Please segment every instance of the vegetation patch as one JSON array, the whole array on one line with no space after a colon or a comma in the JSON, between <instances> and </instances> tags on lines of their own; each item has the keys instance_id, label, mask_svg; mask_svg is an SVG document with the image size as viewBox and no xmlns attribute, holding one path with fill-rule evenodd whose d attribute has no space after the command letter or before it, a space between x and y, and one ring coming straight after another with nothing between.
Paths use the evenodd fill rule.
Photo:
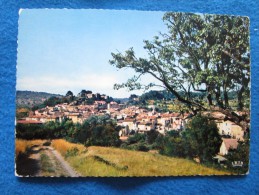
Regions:
<instances>
[{"instance_id":1,"label":"vegetation patch","mask_svg":"<svg viewBox=\"0 0 259 195\"><path fill-rule=\"evenodd\" d=\"M49 156L44 153L41 153L40 158L41 166L41 170L42 172L53 173L55 172L55 170L52 163L51 162L51 158L50 160Z\"/></svg>"},{"instance_id":2,"label":"vegetation patch","mask_svg":"<svg viewBox=\"0 0 259 195\"><path fill-rule=\"evenodd\" d=\"M73 156L77 156L79 152L79 149L76 147L73 148L68 150L67 151L65 155L65 159L66 158Z\"/></svg>"},{"instance_id":3,"label":"vegetation patch","mask_svg":"<svg viewBox=\"0 0 259 195\"><path fill-rule=\"evenodd\" d=\"M28 140L16 139L15 144L15 153L17 158L19 156L17 155L27 154L28 154L28 153L32 146L38 146L43 144L44 142L44 140Z\"/></svg>"},{"instance_id":4,"label":"vegetation patch","mask_svg":"<svg viewBox=\"0 0 259 195\"><path fill-rule=\"evenodd\" d=\"M107 165L111 166L119 170L127 170L128 168L128 166L126 166L120 167L116 165L116 164L104 159L105 158L99 157L101 156L94 155L93 158L98 161L106 164Z\"/></svg>"},{"instance_id":5,"label":"vegetation patch","mask_svg":"<svg viewBox=\"0 0 259 195\"><path fill-rule=\"evenodd\" d=\"M51 141L47 141L43 143L43 146L50 146L51 145Z\"/></svg>"}]
</instances>

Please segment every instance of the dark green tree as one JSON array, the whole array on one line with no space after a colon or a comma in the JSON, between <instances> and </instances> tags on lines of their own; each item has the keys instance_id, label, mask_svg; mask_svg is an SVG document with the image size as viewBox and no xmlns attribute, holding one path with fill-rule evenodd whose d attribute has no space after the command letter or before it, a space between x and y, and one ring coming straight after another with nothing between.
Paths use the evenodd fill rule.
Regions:
<instances>
[{"instance_id":1,"label":"dark green tree","mask_svg":"<svg viewBox=\"0 0 259 195\"><path fill-rule=\"evenodd\" d=\"M156 140L159 134L159 132L154 130L149 130L151 131L148 131L146 136L148 137L146 139L148 140L146 140L148 144L153 144Z\"/></svg>"},{"instance_id":2,"label":"dark green tree","mask_svg":"<svg viewBox=\"0 0 259 195\"><path fill-rule=\"evenodd\" d=\"M134 100L134 98L138 98L139 97L135 94L131 94L129 98L130 100Z\"/></svg>"},{"instance_id":3,"label":"dark green tree","mask_svg":"<svg viewBox=\"0 0 259 195\"><path fill-rule=\"evenodd\" d=\"M75 97L72 91L68 91L66 94L66 95L63 101L64 102L68 103L72 102L75 98ZM66 102L66 101L67 101L68 102Z\"/></svg>"},{"instance_id":4,"label":"dark green tree","mask_svg":"<svg viewBox=\"0 0 259 195\"><path fill-rule=\"evenodd\" d=\"M73 96L73 93L70 91L69 90L66 94L66 97Z\"/></svg>"},{"instance_id":5,"label":"dark green tree","mask_svg":"<svg viewBox=\"0 0 259 195\"><path fill-rule=\"evenodd\" d=\"M86 93L87 91L83 89L84 90L80 90L82 91L78 94L80 97L85 97L86 95Z\"/></svg>"},{"instance_id":6,"label":"dark green tree","mask_svg":"<svg viewBox=\"0 0 259 195\"><path fill-rule=\"evenodd\" d=\"M215 122L211 120L210 120L206 117L200 115L196 115L198 116L193 117L191 121L187 124L187 126L186 130L182 132L182 138L184 141L185 148L186 152L186 155L192 158L193 157L199 157L201 161L201 162L212 161L214 156L219 152L219 149L222 142L220 135L219 135L217 126Z\"/></svg>"}]
</instances>

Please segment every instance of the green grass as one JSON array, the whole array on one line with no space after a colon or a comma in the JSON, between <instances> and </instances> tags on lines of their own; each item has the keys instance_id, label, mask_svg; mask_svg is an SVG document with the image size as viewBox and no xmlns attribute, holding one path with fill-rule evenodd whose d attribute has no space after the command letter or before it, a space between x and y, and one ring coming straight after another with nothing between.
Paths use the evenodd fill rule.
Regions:
<instances>
[{"instance_id":1,"label":"green grass","mask_svg":"<svg viewBox=\"0 0 259 195\"><path fill-rule=\"evenodd\" d=\"M92 146L87 148L83 148L82 145L78 144L78 148L81 148L76 156L68 156L66 159L73 168L83 176L170 176L187 175L185 176L194 175L230 175L230 172L218 170L213 168L209 168L205 166L186 159L168 157L163 155L146 152L132 151L127 150L118 148L104 147ZM71 143L67 142L67 146ZM75 144L72 145L75 147Z\"/></svg>"},{"instance_id":2,"label":"green grass","mask_svg":"<svg viewBox=\"0 0 259 195\"><path fill-rule=\"evenodd\" d=\"M41 168L42 174L47 175L52 173L55 172L54 168L49 157L49 155L48 157L45 153L41 153L40 156Z\"/></svg>"},{"instance_id":3,"label":"green grass","mask_svg":"<svg viewBox=\"0 0 259 195\"><path fill-rule=\"evenodd\" d=\"M59 161L51 154L50 153L46 154L46 151L42 151L40 155L41 171L41 176L57 176L55 177L64 176L69 176L69 175L63 168Z\"/></svg>"}]
</instances>

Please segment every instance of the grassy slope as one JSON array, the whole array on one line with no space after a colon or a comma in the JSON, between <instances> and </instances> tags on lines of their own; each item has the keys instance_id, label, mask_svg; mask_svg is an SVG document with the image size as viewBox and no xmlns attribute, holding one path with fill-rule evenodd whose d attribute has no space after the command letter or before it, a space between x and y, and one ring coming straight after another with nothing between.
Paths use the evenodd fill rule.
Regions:
<instances>
[{"instance_id":1,"label":"grassy slope","mask_svg":"<svg viewBox=\"0 0 259 195\"><path fill-rule=\"evenodd\" d=\"M83 145L76 144L72 144L63 140L53 140L52 145L54 147L64 156L65 156L67 150L77 147L79 151L78 155L72 156L67 157L66 159L70 164L73 167L83 176L167 176L190 175L220 175L231 174L228 172L220 171L215 169L209 168L189 160L177 158L173 158L151 153L135 151L131 151L117 148L103 147L92 146L87 148L87 149L83 147Z\"/></svg>"}]
</instances>

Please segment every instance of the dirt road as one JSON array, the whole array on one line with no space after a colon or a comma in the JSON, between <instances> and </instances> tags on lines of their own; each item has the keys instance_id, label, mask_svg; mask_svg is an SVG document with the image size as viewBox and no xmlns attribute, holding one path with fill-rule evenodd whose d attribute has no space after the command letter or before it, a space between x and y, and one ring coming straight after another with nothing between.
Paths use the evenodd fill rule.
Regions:
<instances>
[{"instance_id":1,"label":"dirt road","mask_svg":"<svg viewBox=\"0 0 259 195\"><path fill-rule=\"evenodd\" d=\"M36 145L35 145L30 148L28 155L24 156L17 161L16 164L16 171L19 176L34 176L38 177L45 176L51 176L58 177L62 176L67 177L79 177L80 175L73 170L73 169L65 160L55 149L50 146Z\"/></svg>"},{"instance_id":2,"label":"dirt road","mask_svg":"<svg viewBox=\"0 0 259 195\"><path fill-rule=\"evenodd\" d=\"M67 172L69 177L77 177L81 176L72 169L72 168L65 160L60 154L60 153L56 151L56 150L49 146L46 147L48 151L52 153L52 154L61 165L63 168L65 172Z\"/></svg>"}]
</instances>

